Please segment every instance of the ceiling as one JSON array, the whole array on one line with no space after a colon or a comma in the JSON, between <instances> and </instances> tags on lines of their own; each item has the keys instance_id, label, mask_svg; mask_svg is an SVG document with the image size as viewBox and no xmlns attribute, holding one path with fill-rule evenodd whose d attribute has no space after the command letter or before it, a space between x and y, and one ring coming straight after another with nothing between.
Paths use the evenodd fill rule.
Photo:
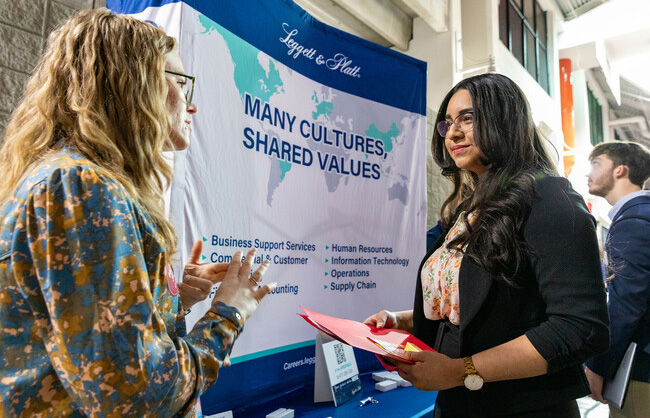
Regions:
<instances>
[{"instance_id":1,"label":"ceiling","mask_svg":"<svg viewBox=\"0 0 650 418\"><path fill-rule=\"evenodd\" d=\"M396 48L403 51L407 50L412 33L412 22L414 18L421 17L437 32L447 31L448 4L450 0L294 0L294 2L310 13L315 18L329 25L384 46ZM555 3L567 21L574 19L599 6L611 0L551 0Z\"/></svg>"},{"instance_id":2,"label":"ceiling","mask_svg":"<svg viewBox=\"0 0 650 418\"><path fill-rule=\"evenodd\" d=\"M650 132L648 124L650 120L650 94L631 82L624 78L621 78L621 101L620 105L610 103L610 111L611 113L609 123L614 129L614 137L619 140L639 142L650 148ZM600 73L596 75L597 80L600 75Z\"/></svg>"},{"instance_id":3,"label":"ceiling","mask_svg":"<svg viewBox=\"0 0 650 418\"><path fill-rule=\"evenodd\" d=\"M412 37L413 18L420 17L438 32L447 31L448 0L295 0L293 1L311 14L316 19L337 28L383 46L395 48L405 52Z\"/></svg>"},{"instance_id":4,"label":"ceiling","mask_svg":"<svg viewBox=\"0 0 650 418\"><path fill-rule=\"evenodd\" d=\"M565 20L570 20L575 18L610 0L555 0L555 2L563 13Z\"/></svg>"},{"instance_id":5,"label":"ceiling","mask_svg":"<svg viewBox=\"0 0 650 418\"><path fill-rule=\"evenodd\" d=\"M650 4L649 0L553 0L564 16L565 24L564 38L574 37L576 42L603 41L607 54L607 60L614 71L621 74L620 104L609 91L607 79L600 69L589 70L606 93L610 107L610 124L613 128L615 137L621 140L634 140L650 146L650 133L647 128L650 120L650 89L643 84L649 80L646 75L650 64L650 22L645 11L637 12ZM449 0L293 0L316 19L329 25L384 46L406 51L412 38L413 18L420 17L439 33L447 30ZM617 12L627 18L615 18ZM590 25L595 29L585 30L586 25Z\"/></svg>"},{"instance_id":6,"label":"ceiling","mask_svg":"<svg viewBox=\"0 0 650 418\"><path fill-rule=\"evenodd\" d=\"M606 138L634 141L650 147L650 134L648 127L650 120L650 79L647 75L650 62L650 2L646 0L608 0L579 17L565 22L560 39L561 53L571 49L578 50L591 44L601 44L606 59L596 68L589 70L606 97L610 108L609 123L614 132L606 132ZM611 87L612 75L616 76L616 80L620 80L620 95L615 99ZM577 62L586 57L578 54ZM604 71L608 72L609 78L605 76ZM557 0L558 4L564 0Z\"/></svg>"}]
</instances>

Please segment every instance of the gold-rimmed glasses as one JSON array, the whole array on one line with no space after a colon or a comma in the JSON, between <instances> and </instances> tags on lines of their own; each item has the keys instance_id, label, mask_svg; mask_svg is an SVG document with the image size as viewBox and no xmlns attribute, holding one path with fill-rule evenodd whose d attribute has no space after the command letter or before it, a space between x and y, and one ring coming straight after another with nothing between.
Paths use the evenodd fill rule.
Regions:
<instances>
[{"instance_id":1,"label":"gold-rimmed glasses","mask_svg":"<svg viewBox=\"0 0 650 418\"><path fill-rule=\"evenodd\" d=\"M192 103L195 81L196 78L193 76L181 73L173 72L174 71L165 70L165 73L171 74L179 77L183 77L183 83L181 84L186 101L186 106L189 107Z\"/></svg>"},{"instance_id":2,"label":"gold-rimmed glasses","mask_svg":"<svg viewBox=\"0 0 650 418\"><path fill-rule=\"evenodd\" d=\"M465 133L471 131L473 128L473 111L467 111L460 114L453 120L445 120L438 122L436 126L437 130L441 137L446 137L452 124L459 130Z\"/></svg>"}]
</instances>

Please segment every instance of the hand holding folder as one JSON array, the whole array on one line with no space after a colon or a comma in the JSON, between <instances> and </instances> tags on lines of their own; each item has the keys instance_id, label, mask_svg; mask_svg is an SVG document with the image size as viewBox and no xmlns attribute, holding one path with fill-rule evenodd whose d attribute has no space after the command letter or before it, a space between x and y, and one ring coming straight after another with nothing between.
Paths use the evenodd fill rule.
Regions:
<instances>
[{"instance_id":1,"label":"hand holding folder","mask_svg":"<svg viewBox=\"0 0 650 418\"><path fill-rule=\"evenodd\" d=\"M397 329L380 328L354 321L320 314L301 307L306 314L297 314L310 324L324 333L335 339L351 346L371 352L376 354L379 360L386 369L392 371L398 369L386 361L392 359L412 364L414 363L408 359L406 352L411 351L435 351L411 334L403 330Z\"/></svg>"},{"instance_id":2,"label":"hand holding folder","mask_svg":"<svg viewBox=\"0 0 650 418\"><path fill-rule=\"evenodd\" d=\"M613 405L622 410L629 383L630 377L632 370L637 345L635 342L631 342L628 347L620 364L618 367L616 372L612 379L605 381L603 393L603 397L609 404Z\"/></svg>"}]
</instances>

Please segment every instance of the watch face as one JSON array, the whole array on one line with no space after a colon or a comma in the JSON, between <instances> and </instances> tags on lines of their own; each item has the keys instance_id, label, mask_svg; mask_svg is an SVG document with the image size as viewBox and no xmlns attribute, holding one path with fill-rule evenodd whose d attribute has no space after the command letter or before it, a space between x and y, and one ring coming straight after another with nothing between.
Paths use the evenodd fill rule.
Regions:
<instances>
[{"instance_id":1,"label":"watch face","mask_svg":"<svg viewBox=\"0 0 650 418\"><path fill-rule=\"evenodd\" d=\"M467 375L464 379L464 384L467 389L472 390L478 390L482 388L483 384L483 380L479 375L475 374L469 374L471 375Z\"/></svg>"}]
</instances>

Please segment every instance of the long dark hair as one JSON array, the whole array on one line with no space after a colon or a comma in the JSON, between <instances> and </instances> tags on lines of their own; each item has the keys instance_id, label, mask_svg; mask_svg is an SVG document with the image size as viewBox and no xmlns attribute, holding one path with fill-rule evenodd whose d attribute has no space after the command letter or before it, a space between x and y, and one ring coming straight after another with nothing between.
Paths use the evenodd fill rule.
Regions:
<instances>
[{"instance_id":1,"label":"long dark hair","mask_svg":"<svg viewBox=\"0 0 650 418\"><path fill-rule=\"evenodd\" d=\"M450 243L451 248L464 249L465 254L498 279L516 286L515 276L527 266L528 250L523 235L523 226L530 212L530 206L535 194L535 179L550 173L556 173L556 168L542 141L542 136L535 127L528 102L520 88L511 80L503 75L490 73L476 76L461 81L447 94L441 105L435 123L445 120L448 103L453 95L460 90L467 90L472 100L474 121L473 131L475 144L485 157L483 163L488 170L480 179L474 174L458 168L446 149L443 137L434 131L432 142L433 158L442 169L442 173L454 183L454 189L441 208L441 220L447 229L451 227L460 206L464 211L465 232L460 234ZM470 225L466 218L471 212L475 217Z\"/></svg>"}]
</instances>

